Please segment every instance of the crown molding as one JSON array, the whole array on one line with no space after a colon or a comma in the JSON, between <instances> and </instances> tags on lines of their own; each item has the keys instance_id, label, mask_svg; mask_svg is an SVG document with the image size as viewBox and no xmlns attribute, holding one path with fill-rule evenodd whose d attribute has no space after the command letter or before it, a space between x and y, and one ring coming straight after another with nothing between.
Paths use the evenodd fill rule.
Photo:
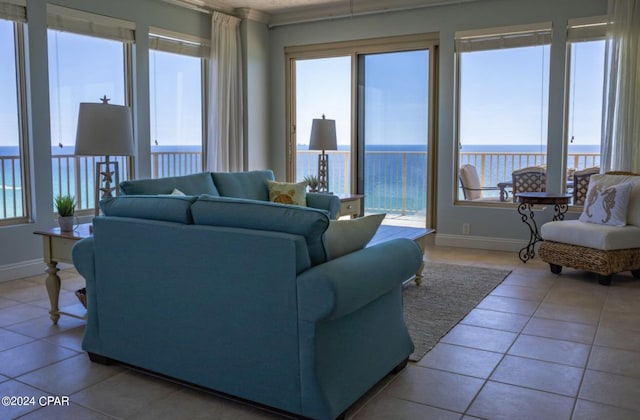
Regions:
<instances>
[{"instance_id":1,"label":"crown molding","mask_svg":"<svg viewBox=\"0 0 640 420\"><path fill-rule=\"evenodd\" d=\"M234 10L234 14L240 18L262 23L269 24L271 21L272 16L269 14L255 9L245 8L239 8Z\"/></svg>"},{"instance_id":2,"label":"crown molding","mask_svg":"<svg viewBox=\"0 0 640 420\"><path fill-rule=\"evenodd\" d=\"M482 1L483 0L382 0L338 1L311 6L290 7L287 11L269 12L259 10L255 8L232 8L223 2L215 0L160 0L162 1L206 13L216 11L267 24L272 27L303 23L326 20L339 19L416 9Z\"/></svg>"},{"instance_id":3,"label":"crown molding","mask_svg":"<svg viewBox=\"0 0 640 420\"><path fill-rule=\"evenodd\" d=\"M480 0L404 0L400 1L380 0L369 0L358 2L341 2L297 9L286 12L282 12L272 15L269 26L272 27L326 20L350 18L354 17L410 10L473 2L482 1Z\"/></svg>"}]
</instances>

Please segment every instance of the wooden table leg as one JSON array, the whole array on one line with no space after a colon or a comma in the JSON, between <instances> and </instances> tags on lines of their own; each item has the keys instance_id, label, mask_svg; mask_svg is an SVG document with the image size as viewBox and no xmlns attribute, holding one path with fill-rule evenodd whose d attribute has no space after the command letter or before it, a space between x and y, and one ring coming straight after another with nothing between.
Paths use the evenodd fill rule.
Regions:
<instances>
[{"instance_id":1,"label":"wooden table leg","mask_svg":"<svg viewBox=\"0 0 640 420\"><path fill-rule=\"evenodd\" d=\"M61 282L60 278L57 274L58 270L56 261L52 261L47 263L47 271L48 275L46 279L46 287L48 294L51 308L49 312L50 314L50 318L53 322L56 326L60 317L58 303L59 305L59 294L61 286Z\"/></svg>"},{"instance_id":2,"label":"wooden table leg","mask_svg":"<svg viewBox=\"0 0 640 420\"><path fill-rule=\"evenodd\" d=\"M416 286L420 286L422 284L423 278L423 273L422 275L425 265L423 260L417 272L414 280L416 285Z\"/></svg>"}]
</instances>

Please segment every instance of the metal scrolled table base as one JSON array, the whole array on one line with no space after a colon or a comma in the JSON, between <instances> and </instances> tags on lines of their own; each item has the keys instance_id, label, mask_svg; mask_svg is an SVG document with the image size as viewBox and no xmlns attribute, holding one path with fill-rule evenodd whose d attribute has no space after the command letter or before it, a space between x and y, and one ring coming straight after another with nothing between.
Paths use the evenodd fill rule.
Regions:
<instances>
[{"instance_id":1,"label":"metal scrolled table base","mask_svg":"<svg viewBox=\"0 0 640 420\"><path fill-rule=\"evenodd\" d=\"M530 231L529 243L519 251L519 258L524 263L535 257L535 244L543 240L540 234L534 217L533 204L554 204L554 212L553 221L564 220L565 213L568 211L568 203L571 197L571 194L558 194L539 192L531 192L529 193L518 193L519 204L517 210L521 217L522 222L528 226Z\"/></svg>"}]
</instances>

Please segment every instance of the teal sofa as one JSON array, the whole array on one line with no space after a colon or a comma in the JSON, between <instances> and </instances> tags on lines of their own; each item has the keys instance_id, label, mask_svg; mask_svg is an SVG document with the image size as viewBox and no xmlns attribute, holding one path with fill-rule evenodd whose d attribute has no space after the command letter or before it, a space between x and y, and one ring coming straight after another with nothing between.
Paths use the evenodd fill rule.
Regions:
<instances>
[{"instance_id":1,"label":"teal sofa","mask_svg":"<svg viewBox=\"0 0 640 420\"><path fill-rule=\"evenodd\" d=\"M240 198L264 201L269 201L269 195L266 180L273 181L275 177L272 170L255 170L243 172L204 172L191 175L151 179L129 180L120 183L120 189L123 195L149 195L170 194L176 189L187 195L195 195L205 194L216 196ZM316 193L306 193L307 206L328 211L330 219L337 218L340 208L340 201L338 197L332 194Z\"/></svg>"},{"instance_id":2,"label":"teal sofa","mask_svg":"<svg viewBox=\"0 0 640 420\"><path fill-rule=\"evenodd\" d=\"M384 376L403 367L414 348L403 319L402 282L413 276L423 260L419 246L407 239L397 239L360 249L335 259L328 259L325 240L329 219L327 211L264 201L204 195L196 196L146 195L122 196L101 202L103 214L93 219L94 236L77 242L72 251L74 266L86 280L88 315L83 346L93 361L125 363L182 381L307 418L336 419Z\"/></svg>"}]
</instances>

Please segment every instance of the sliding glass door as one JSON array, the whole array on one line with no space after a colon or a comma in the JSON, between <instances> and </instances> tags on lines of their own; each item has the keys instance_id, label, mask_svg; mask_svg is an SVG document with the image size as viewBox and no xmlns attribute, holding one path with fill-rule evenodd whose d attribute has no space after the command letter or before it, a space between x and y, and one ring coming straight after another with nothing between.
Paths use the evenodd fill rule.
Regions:
<instances>
[{"instance_id":1,"label":"sliding glass door","mask_svg":"<svg viewBox=\"0 0 640 420\"><path fill-rule=\"evenodd\" d=\"M433 36L427 35L368 41L357 41L319 46L291 47L286 49L289 66L288 83L289 95L288 178L293 181L301 181L306 177L317 174L318 151L308 149L312 120L325 116L336 121L337 150L329 152L329 190L338 194L364 194L364 213L387 213L384 223L421 227L433 227L435 223L430 197L435 196L430 170L434 156L434 100L436 43Z\"/></svg>"},{"instance_id":2,"label":"sliding glass door","mask_svg":"<svg viewBox=\"0 0 640 420\"><path fill-rule=\"evenodd\" d=\"M427 199L427 158L429 131L428 111L429 99L429 50L409 51L360 55L358 61L358 114L359 118L358 133L358 150L363 152L358 155L358 191L364 191L366 212L387 212L386 224L395 224L425 226Z\"/></svg>"},{"instance_id":3,"label":"sliding glass door","mask_svg":"<svg viewBox=\"0 0 640 420\"><path fill-rule=\"evenodd\" d=\"M321 151L309 150L309 143L313 119L325 118L335 120L336 128L337 151L325 151L329 157L329 190L337 194L351 194L351 78L352 58L348 56L337 57L296 60L295 65L296 88L295 93L295 147L296 181L300 181L311 176L317 176L318 155Z\"/></svg>"}]
</instances>

